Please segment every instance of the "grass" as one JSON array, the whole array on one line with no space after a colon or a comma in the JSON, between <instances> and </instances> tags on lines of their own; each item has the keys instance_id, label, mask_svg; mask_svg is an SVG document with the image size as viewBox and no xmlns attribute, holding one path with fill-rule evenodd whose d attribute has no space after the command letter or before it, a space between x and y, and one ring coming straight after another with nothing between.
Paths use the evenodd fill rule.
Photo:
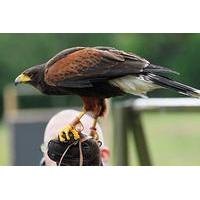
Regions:
<instances>
[{"instance_id":1,"label":"grass","mask_svg":"<svg viewBox=\"0 0 200 200\"><path fill-rule=\"evenodd\" d=\"M150 153L154 165L164 165L168 166L175 165L200 165L200 115L197 113L179 113L173 112L169 113L163 112L157 113L151 112L153 113L145 113L142 115L142 119ZM136 157L134 158L135 154L131 153L135 151L133 145L129 143L130 148L129 153L131 158L131 164L136 164Z\"/></svg>"},{"instance_id":2,"label":"grass","mask_svg":"<svg viewBox=\"0 0 200 200\"><path fill-rule=\"evenodd\" d=\"M10 163L10 143L9 139L8 130L5 124L1 122L0 123L0 165L9 165Z\"/></svg>"}]
</instances>

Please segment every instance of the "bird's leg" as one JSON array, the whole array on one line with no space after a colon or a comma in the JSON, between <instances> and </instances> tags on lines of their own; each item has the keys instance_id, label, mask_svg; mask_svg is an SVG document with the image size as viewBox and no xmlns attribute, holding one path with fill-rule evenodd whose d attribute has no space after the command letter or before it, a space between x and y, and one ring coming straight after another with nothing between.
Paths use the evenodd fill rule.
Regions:
<instances>
[{"instance_id":1,"label":"bird's leg","mask_svg":"<svg viewBox=\"0 0 200 200\"><path fill-rule=\"evenodd\" d=\"M98 105L95 110L94 115L94 120L91 127L90 128L91 132L90 130L90 136L97 140L98 141L99 140L99 136L96 130L96 126L98 118L100 115L102 111L102 106L100 105Z\"/></svg>"},{"instance_id":2,"label":"bird's leg","mask_svg":"<svg viewBox=\"0 0 200 200\"><path fill-rule=\"evenodd\" d=\"M84 115L87 112L85 108L83 108L83 109L77 117L69 124L61 130L58 137L61 143L62 142L66 142L70 140L71 138L70 139L70 134L72 134L74 140L76 140L80 139L80 135L79 134L80 130L76 130L79 129L81 128L76 128L76 125L81 124L81 127L83 127L83 126L80 121L80 120Z\"/></svg>"},{"instance_id":3,"label":"bird's leg","mask_svg":"<svg viewBox=\"0 0 200 200\"><path fill-rule=\"evenodd\" d=\"M90 130L90 136L97 140L99 140L99 136L96 130L96 126L98 118L99 117L95 116L94 119L92 126L90 128L91 132Z\"/></svg>"},{"instance_id":4,"label":"bird's leg","mask_svg":"<svg viewBox=\"0 0 200 200\"><path fill-rule=\"evenodd\" d=\"M94 96L91 102L93 103L92 107L91 111L92 110L94 115L93 116L94 120L91 127L90 128L91 132L90 130L90 135L95 139L98 141L99 140L99 136L96 130L96 127L97 121L99 117L104 115L106 110L106 103L104 98L100 98L98 97L94 98Z\"/></svg>"}]
</instances>

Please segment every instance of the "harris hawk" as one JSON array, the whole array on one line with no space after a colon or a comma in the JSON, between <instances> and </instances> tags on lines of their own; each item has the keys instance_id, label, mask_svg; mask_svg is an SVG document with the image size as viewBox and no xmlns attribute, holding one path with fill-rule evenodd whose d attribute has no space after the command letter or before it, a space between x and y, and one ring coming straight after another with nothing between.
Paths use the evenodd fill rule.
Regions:
<instances>
[{"instance_id":1,"label":"harris hawk","mask_svg":"<svg viewBox=\"0 0 200 200\"><path fill-rule=\"evenodd\" d=\"M198 98L200 97L200 91L196 89L175 81L165 76L165 74L173 73L178 74L171 69L157 65L155 65L133 53L126 52L109 47L74 47L61 51L44 64L34 66L25 70L24 72L15 79L15 84L22 83L29 83L43 93L49 95L79 95L82 99L84 103L83 109L77 117L69 124L60 131L59 135L59 139L62 143L71 139L69 133L72 133L74 139L78 140L80 136L78 131L76 129L76 125L80 123L80 119L86 112L91 111L93 114L94 121L91 125L91 136L98 139L98 135L95 128L98 117L103 116L106 110L106 106L105 99L111 97L122 95L127 93L140 96L145 96L147 92L159 88L165 88L172 89L180 93L190 96Z\"/></svg>"}]
</instances>

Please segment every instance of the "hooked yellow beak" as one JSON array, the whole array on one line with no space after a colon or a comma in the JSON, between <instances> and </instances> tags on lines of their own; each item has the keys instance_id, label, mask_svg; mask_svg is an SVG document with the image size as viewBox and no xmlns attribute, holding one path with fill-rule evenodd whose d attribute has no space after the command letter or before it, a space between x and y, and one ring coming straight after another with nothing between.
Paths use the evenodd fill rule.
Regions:
<instances>
[{"instance_id":1,"label":"hooked yellow beak","mask_svg":"<svg viewBox=\"0 0 200 200\"><path fill-rule=\"evenodd\" d=\"M20 83L25 83L31 81L31 78L29 76L22 73L22 74L19 75L15 80L15 85L19 84Z\"/></svg>"}]
</instances>

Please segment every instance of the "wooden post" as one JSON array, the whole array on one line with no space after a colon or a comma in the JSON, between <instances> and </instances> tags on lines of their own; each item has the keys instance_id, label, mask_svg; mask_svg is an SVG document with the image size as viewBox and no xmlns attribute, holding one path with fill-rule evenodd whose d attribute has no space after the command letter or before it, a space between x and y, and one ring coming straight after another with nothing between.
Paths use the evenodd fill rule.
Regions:
<instances>
[{"instance_id":1,"label":"wooden post","mask_svg":"<svg viewBox=\"0 0 200 200\"><path fill-rule=\"evenodd\" d=\"M16 116L17 112L18 105L17 92L15 88L13 86L9 85L7 86L6 86L4 90L3 97L4 113L4 117L7 118L11 117Z\"/></svg>"},{"instance_id":2,"label":"wooden post","mask_svg":"<svg viewBox=\"0 0 200 200\"><path fill-rule=\"evenodd\" d=\"M147 142L145 136L145 135L142 124L141 117L140 113L135 111L133 112L129 112L129 128L130 126L132 131L133 130L134 141L135 143L138 156L139 161L142 166L148 166L152 165L150 157L150 154L148 148Z\"/></svg>"},{"instance_id":3,"label":"wooden post","mask_svg":"<svg viewBox=\"0 0 200 200\"><path fill-rule=\"evenodd\" d=\"M115 104L114 106L113 113L113 121L114 119L113 126L114 124L113 131L113 138L114 156L115 164L118 165L122 166L122 165L126 166L128 165L128 161L127 142L127 132L128 130L125 121L126 123L126 116L123 107L122 108L119 104Z\"/></svg>"}]
</instances>

